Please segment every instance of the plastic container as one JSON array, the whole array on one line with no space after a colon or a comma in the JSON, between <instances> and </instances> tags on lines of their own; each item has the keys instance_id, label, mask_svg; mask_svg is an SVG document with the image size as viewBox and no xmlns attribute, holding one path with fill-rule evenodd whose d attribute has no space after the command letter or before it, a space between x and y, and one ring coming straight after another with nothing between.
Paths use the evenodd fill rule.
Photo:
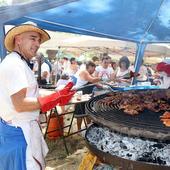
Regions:
<instances>
[{"instance_id":1,"label":"plastic container","mask_svg":"<svg viewBox=\"0 0 170 170\"><path fill-rule=\"evenodd\" d=\"M55 113L54 112L51 116L49 124L47 131L48 137L48 139L53 140L54 140L63 135L63 127L64 125L63 116L56 117ZM59 129L62 128L61 130ZM50 132L53 131L55 132Z\"/></svg>"}]
</instances>

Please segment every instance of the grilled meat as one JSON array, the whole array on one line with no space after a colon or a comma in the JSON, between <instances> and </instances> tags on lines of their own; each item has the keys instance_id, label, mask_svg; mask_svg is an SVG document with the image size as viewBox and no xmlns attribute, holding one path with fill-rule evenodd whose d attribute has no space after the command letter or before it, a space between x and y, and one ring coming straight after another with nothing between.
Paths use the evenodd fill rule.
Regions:
<instances>
[{"instance_id":1,"label":"grilled meat","mask_svg":"<svg viewBox=\"0 0 170 170\"><path fill-rule=\"evenodd\" d=\"M169 102L170 96L170 90L148 90L144 91L131 91L121 92L117 93L109 94L109 96L101 100L106 104L108 104L119 105L119 109L121 109L126 113L131 115L135 115L138 114L146 109L150 110L154 112L165 111L170 111L170 106Z\"/></svg>"},{"instance_id":2,"label":"grilled meat","mask_svg":"<svg viewBox=\"0 0 170 170\"><path fill-rule=\"evenodd\" d=\"M170 112L166 111L161 117L160 115L161 120L165 126L170 127Z\"/></svg>"},{"instance_id":3,"label":"grilled meat","mask_svg":"<svg viewBox=\"0 0 170 170\"><path fill-rule=\"evenodd\" d=\"M161 120L162 118L165 119L170 119L170 112L166 111L161 117L160 115Z\"/></svg>"},{"instance_id":4,"label":"grilled meat","mask_svg":"<svg viewBox=\"0 0 170 170\"><path fill-rule=\"evenodd\" d=\"M168 120L164 120L163 123L165 126L170 127L170 119L166 119Z\"/></svg>"}]
</instances>

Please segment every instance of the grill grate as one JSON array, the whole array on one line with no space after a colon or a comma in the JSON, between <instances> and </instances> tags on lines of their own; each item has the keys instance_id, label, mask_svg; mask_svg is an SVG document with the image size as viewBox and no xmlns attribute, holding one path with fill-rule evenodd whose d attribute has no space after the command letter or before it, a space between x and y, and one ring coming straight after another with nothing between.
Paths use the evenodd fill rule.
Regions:
<instances>
[{"instance_id":1,"label":"grill grate","mask_svg":"<svg viewBox=\"0 0 170 170\"><path fill-rule=\"evenodd\" d=\"M163 125L163 124L160 120L160 116L162 115L164 111L156 112L151 111L146 109L142 112L137 115L132 116L125 113L124 112L123 110L119 109L119 105L112 102L109 103L103 102L108 97L108 93L91 99L86 105L86 111L92 118L95 122L104 124L105 125L109 127L112 123L115 123L123 126L124 127L146 130L156 133L160 133L160 132L168 135L168 141L170 138L170 128ZM113 127L114 126L110 127L113 128ZM144 133L140 134L143 135L143 134ZM112 129L115 130L117 129Z\"/></svg>"}]
</instances>

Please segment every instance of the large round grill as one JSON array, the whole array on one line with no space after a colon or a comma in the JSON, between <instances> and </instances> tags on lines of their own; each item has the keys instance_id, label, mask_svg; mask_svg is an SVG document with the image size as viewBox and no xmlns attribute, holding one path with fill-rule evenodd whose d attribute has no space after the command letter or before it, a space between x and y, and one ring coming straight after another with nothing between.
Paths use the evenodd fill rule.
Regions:
<instances>
[{"instance_id":1,"label":"large round grill","mask_svg":"<svg viewBox=\"0 0 170 170\"><path fill-rule=\"evenodd\" d=\"M170 110L169 91L161 90L151 90L147 91L135 90L134 91L116 92L106 94L95 97L90 100L86 105L86 111L96 124L94 124L90 127L88 129L86 133L86 140L88 148L95 154L103 161L117 167L117 165L119 170L170 170L170 160L169 156L170 146L170 127L166 127L162 122L160 116L164 114L165 110L169 113ZM118 98L115 96L119 96Z\"/></svg>"},{"instance_id":2,"label":"large round grill","mask_svg":"<svg viewBox=\"0 0 170 170\"><path fill-rule=\"evenodd\" d=\"M95 122L106 126L112 129L113 130L126 134L134 136L144 137L149 138L161 140L170 140L170 127L166 127L160 120L160 116L162 115L164 111L155 112L150 110L146 109L137 115L129 115L119 108L119 104L114 102L103 102L111 95L109 94L103 94L105 95L98 96L91 99L86 105L86 111L89 115ZM116 93L114 94L118 93L120 92L114 92Z\"/></svg>"}]
</instances>

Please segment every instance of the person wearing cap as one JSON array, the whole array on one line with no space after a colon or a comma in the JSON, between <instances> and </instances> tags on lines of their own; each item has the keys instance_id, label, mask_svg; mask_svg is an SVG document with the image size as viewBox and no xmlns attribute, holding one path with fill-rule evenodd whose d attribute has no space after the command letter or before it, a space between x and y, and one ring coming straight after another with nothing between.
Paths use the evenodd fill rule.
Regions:
<instances>
[{"instance_id":1,"label":"person wearing cap","mask_svg":"<svg viewBox=\"0 0 170 170\"><path fill-rule=\"evenodd\" d=\"M48 96L43 97L39 96L38 91L38 85L33 73L29 66L30 66L29 61L35 56L37 51L42 43L50 39L49 33L38 27L33 23L26 23L21 25L14 27L8 31L6 35L4 40L4 44L9 53L5 58L0 64L0 101L1 105L0 110L0 169L23 170L45 170L45 163L44 158L47 154L48 150L47 146L44 140L38 122L40 109L43 113L51 109L57 105L63 105L67 104L75 92L71 90L73 83L69 82L63 89Z\"/></svg>"},{"instance_id":2,"label":"person wearing cap","mask_svg":"<svg viewBox=\"0 0 170 170\"><path fill-rule=\"evenodd\" d=\"M160 87L163 88L167 89L170 88L170 64L169 62L165 60L166 61L161 62L157 64L156 69L160 74L161 79L160 82Z\"/></svg>"}]
</instances>

